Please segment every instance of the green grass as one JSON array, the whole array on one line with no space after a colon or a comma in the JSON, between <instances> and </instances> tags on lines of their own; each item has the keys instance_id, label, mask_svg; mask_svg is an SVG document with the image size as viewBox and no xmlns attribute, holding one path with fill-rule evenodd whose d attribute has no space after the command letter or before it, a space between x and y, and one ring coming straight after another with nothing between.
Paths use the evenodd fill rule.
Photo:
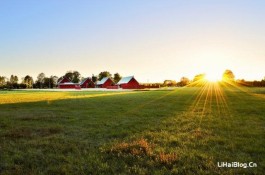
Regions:
<instances>
[{"instance_id":1,"label":"green grass","mask_svg":"<svg viewBox=\"0 0 265 175\"><path fill-rule=\"evenodd\" d=\"M121 93L113 92L46 92L10 91L0 92L0 174L113 174L263 174L265 170L265 102L264 89L253 88L217 87L209 86L204 89L199 87L193 88L180 88L173 91L141 91ZM258 168L219 168L216 162L236 162L257 162Z\"/></svg>"}]
</instances>

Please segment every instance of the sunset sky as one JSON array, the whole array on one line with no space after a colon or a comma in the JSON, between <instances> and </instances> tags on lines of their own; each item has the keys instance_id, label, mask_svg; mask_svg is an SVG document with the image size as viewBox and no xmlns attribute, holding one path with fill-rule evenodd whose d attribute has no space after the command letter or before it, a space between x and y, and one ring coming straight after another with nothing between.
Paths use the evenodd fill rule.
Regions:
<instances>
[{"instance_id":1,"label":"sunset sky","mask_svg":"<svg viewBox=\"0 0 265 175\"><path fill-rule=\"evenodd\" d=\"M0 75L9 77L12 73L21 77L29 74L35 79L40 72L44 72L47 76L54 75L60 76L69 70L77 70L85 77L107 70L113 73L119 72L123 76L133 75L141 82L160 82L166 79L173 79L178 81L182 76L192 78L199 73L205 73L219 75L226 69L232 69L237 79L260 80L265 76L265 0L259 0L121 0L104 0L98 1L84 0L0 0Z\"/></svg>"}]
</instances>

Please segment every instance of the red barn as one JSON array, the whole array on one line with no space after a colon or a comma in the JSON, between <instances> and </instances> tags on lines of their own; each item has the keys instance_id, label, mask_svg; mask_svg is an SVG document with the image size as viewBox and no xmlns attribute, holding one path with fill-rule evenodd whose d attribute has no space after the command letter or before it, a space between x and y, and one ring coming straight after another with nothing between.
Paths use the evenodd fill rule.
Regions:
<instances>
[{"instance_id":1,"label":"red barn","mask_svg":"<svg viewBox=\"0 0 265 175\"><path fill-rule=\"evenodd\" d=\"M80 84L80 87L83 88L95 88L95 84L92 80L92 79L88 77L89 78L84 79Z\"/></svg>"},{"instance_id":2,"label":"red barn","mask_svg":"<svg viewBox=\"0 0 265 175\"><path fill-rule=\"evenodd\" d=\"M117 84L120 88L127 89L139 89L140 87L140 86L138 82L134 77L135 76L128 76L130 77L125 77L120 80Z\"/></svg>"},{"instance_id":3,"label":"red barn","mask_svg":"<svg viewBox=\"0 0 265 175\"><path fill-rule=\"evenodd\" d=\"M79 83L73 83L66 77L62 77L62 78L58 83L58 88L63 89L80 89L80 87Z\"/></svg>"},{"instance_id":4,"label":"red barn","mask_svg":"<svg viewBox=\"0 0 265 175\"><path fill-rule=\"evenodd\" d=\"M104 77L102 80L97 83L97 87L100 88L108 88L106 87L110 86L114 85L114 83L111 79L111 78L108 77Z\"/></svg>"},{"instance_id":5,"label":"red barn","mask_svg":"<svg viewBox=\"0 0 265 175\"><path fill-rule=\"evenodd\" d=\"M66 82L66 83L59 84L58 87L61 89L81 89L79 83Z\"/></svg>"},{"instance_id":6,"label":"red barn","mask_svg":"<svg viewBox=\"0 0 265 175\"><path fill-rule=\"evenodd\" d=\"M67 81L67 83L71 82L68 78L63 76L63 77L60 78L58 82L58 86L60 84L66 83Z\"/></svg>"}]
</instances>

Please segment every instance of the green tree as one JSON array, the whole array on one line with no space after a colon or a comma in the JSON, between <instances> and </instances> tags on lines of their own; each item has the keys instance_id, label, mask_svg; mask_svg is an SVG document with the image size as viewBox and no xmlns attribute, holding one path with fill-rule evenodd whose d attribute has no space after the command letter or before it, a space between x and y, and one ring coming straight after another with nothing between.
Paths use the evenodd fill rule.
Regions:
<instances>
[{"instance_id":1,"label":"green tree","mask_svg":"<svg viewBox=\"0 0 265 175\"><path fill-rule=\"evenodd\" d=\"M52 88L53 84L53 82L51 81L53 81L51 77L45 77L44 79L43 88Z\"/></svg>"},{"instance_id":2,"label":"green tree","mask_svg":"<svg viewBox=\"0 0 265 175\"><path fill-rule=\"evenodd\" d=\"M230 70L225 70L222 77L223 81L234 81L235 79L235 77L232 71Z\"/></svg>"},{"instance_id":3,"label":"green tree","mask_svg":"<svg viewBox=\"0 0 265 175\"><path fill-rule=\"evenodd\" d=\"M188 85L190 81L187 77L183 77L179 80L181 81L177 83L179 87L180 86L182 87Z\"/></svg>"},{"instance_id":4,"label":"green tree","mask_svg":"<svg viewBox=\"0 0 265 175\"><path fill-rule=\"evenodd\" d=\"M81 74L77 71L69 71L65 73L67 74L63 75L68 78L68 79L74 83L79 83L81 80Z\"/></svg>"},{"instance_id":5,"label":"green tree","mask_svg":"<svg viewBox=\"0 0 265 175\"><path fill-rule=\"evenodd\" d=\"M198 74L197 76L196 74L193 80L193 82L201 81L205 79L205 74Z\"/></svg>"},{"instance_id":6,"label":"green tree","mask_svg":"<svg viewBox=\"0 0 265 175\"><path fill-rule=\"evenodd\" d=\"M13 81L14 84L18 84L18 78L15 74Z\"/></svg>"},{"instance_id":7,"label":"green tree","mask_svg":"<svg viewBox=\"0 0 265 175\"><path fill-rule=\"evenodd\" d=\"M261 86L264 87L265 87L265 76L261 81Z\"/></svg>"},{"instance_id":8,"label":"green tree","mask_svg":"<svg viewBox=\"0 0 265 175\"><path fill-rule=\"evenodd\" d=\"M92 80L95 84L97 82L98 78L98 77L93 74L92 76Z\"/></svg>"},{"instance_id":9,"label":"green tree","mask_svg":"<svg viewBox=\"0 0 265 175\"><path fill-rule=\"evenodd\" d=\"M164 81L163 85L167 87L173 87L177 85L176 81L174 80L164 80Z\"/></svg>"},{"instance_id":10,"label":"green tree","mask_svg":"<svg viewBox=\"0 0 265 175\"><path fill-rule=\"evenodd\" d=\"M50 83L51 81L50 88L52 88L56 87L58 81L58 77L53 75L51 76L50 77L50 81L51 79Z\"/></svg>"},{"instance_id":11,"label":"green tree","mask_svg":"<svg viewBox=\"0 0 265 175\"><path fill-rule=\"evenodd\" d=\"M8 82L10 88L18 88L18 77L15 75L11 75L9 80L9 84Z\"/></svg>"},{"instance_id":12,"label":"green tree","mask_svg":"<svg viewBox=\"0 0 265 175\"><path fill-rule=\"evenodd\" d=\"M113 79L115 83L118 83L121 79L122 78L119 73L115 73Z\"/></svg>"},{"instance_id":13,"label":"green tree","mask_svg":"<svg viewBox=\"0 0 265 175\"><path fill-rule=\"evenodd\" d=\"M44 73L40 73L37 77L36 86L40 88L43 88L45 79L46 78Z\"/></svg>"},{"instance_id":14,"label":"green tree","mask_svg":"<svg viewBox=\"0 0 265 175\"><path fill-rule=\"evenodd\" d=\"M109 73L111 72L105 71L101 72L100 72L98 76L98 79L99 81L105 77L110 77L113 75Z\"/></svg>"},{"instance_id":15,"label":"green tree","mask_svg":"<svg viewBox=\"0 0 265 175\"><path fill-rule=\"evenodd\" d=\"M0 76L0 88L4 88L4 87L6 84L6 77L2 76Z\"/></svg>"},{"instance_id":16,"label":"green tree","mask_svg":"<svg viewBox=\"0 0 265 175\"><path fill-rule=\"evenodd\" d=\"M22 83L26 85L26 88L32 88L33 86L33 78L30 76L28 75L23 78L23 82Z\"/></svg>"}]
</instances>

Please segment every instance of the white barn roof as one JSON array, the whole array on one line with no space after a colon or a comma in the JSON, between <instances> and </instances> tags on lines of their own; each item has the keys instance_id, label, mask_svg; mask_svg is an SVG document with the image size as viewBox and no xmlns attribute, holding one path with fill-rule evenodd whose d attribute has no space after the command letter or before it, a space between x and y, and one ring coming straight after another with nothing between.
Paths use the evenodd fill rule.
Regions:
<instances>
[{"instance_id":1,"label":"white barn roof","mask_svg":"<svg viewBox=\"0 0 265 175\"><path fill-rule=\"evenodd\" d=\"M134 76L129 76L127 77L123 77L117 84L117 85L124 84L128 83L133 77L134 79Z\"/></svg>"},{"instance_id":2,"label":"white barn roof","mask_svg":"<svg viewBox=\"0 0 265 175\"><path fill-rule=\"evenodd\" d=\"M92 79L89 77L87 78L86 78L79 84L82 85L89 79Z\"/></svg>"},{"instance_id":3,"label":"white barn roof","mask_svg":"<svg viewBox=\"0 0 265 175\"><path fill-rule=\"evenodd\" d=\"M64 83L59 83L59 85L79 85L79 83L66 82Z\"/></svg>"},{"instance_id":4,"label":"white barn roof","mask_svg":"<svg viewBox=\"0 0 265 175\"><path fill-rule=\"evenodd\" d=\"M105 83L109 78L110 77L103 77L105 78L101 79L101 81L97 82L97 85L101 85Z\"/></svg>"}]
</instances>

